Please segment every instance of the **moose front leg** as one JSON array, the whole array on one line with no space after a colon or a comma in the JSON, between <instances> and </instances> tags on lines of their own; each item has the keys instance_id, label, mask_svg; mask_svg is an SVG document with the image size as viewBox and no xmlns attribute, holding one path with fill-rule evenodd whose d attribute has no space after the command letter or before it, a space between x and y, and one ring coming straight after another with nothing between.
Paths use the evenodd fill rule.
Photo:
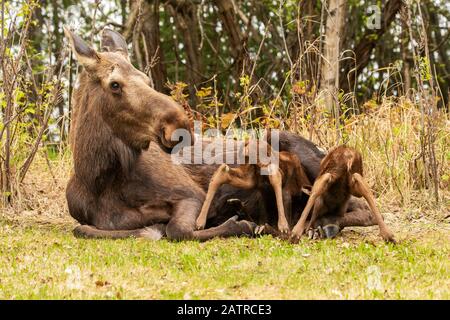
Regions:
<instances>
[{"instance_id":1,"label":"moose front leg","mask_svg":"<svg viewBox=\"0 0 450 320\"><path fill-rule=\"evenodd\" d=\"M323 198L319 196L319 197L316 198L313 209L312 208L313 214L312 212L311 218L305 230L309 230L315 223L317 219L321 216L326 213L326 207L325 207L323 202Z\"/></svg>"},{"instance_id":2,"label":"moose front leg","mask_svg":"<svg viewBox=\"0 0 450 320\"><path fill-rule=\"evenodd\" d=\"M217 191L221 185L225 184L229 184L236 187L240 188L249 189L254 186L254 177L248 172L239 168L230 168L227 164L222 164L216 171L211 179L206 196L205 200L203 204L199 215L196 221L196 228L200 230L204 228L206 223L208 213L213 199Z\"/></svg>"},{"instance_id":3,"label":"moose front leg","mask_svg":"<svg viewBox=\"0 0 450 320\"><path fill-rule=\"evenodd\" d=\"M202 230L198 230L194 231L194 239L201 241L206 241L215 238L219 237L223 238L232 237L245 236L250 237L254 235L254 231L257 226L254 222L243 220L238 221L238 217L237 215L229 219L219 226L206 229Z\"/></svg>"},{"instance_id":4,"label":"moose front leg","mask_svg":"<svg viewBox=\"0 0 450 320\"><path fill-rule=\"evenodd\" d=\"M194 234L196 219L197 215L200 210L202 204L201 200L193 198L187 198L189 199L184 199L178 202L174 207L171 219L167 225L166 234L169 239L178 240L188 240L194 238Z\"/></svg>"},{"instance_id":5,"label":"moose front leg","mask_svg":"<svg viewBox=\"0 0 450 320\"><path fill-rule=\"evenodd\" d=\"M361 175L355 172L352 177L352 182L350 186L351 188L351 192L353 195L358 197L363 196L368 203L372 213L380 229L380 234L382 238L386 241L391 242L395 242L393 233L389 230L388 226L384 223L383 219L375 203L374 197L368 185Z\"/></svg>"},{"instance_id":6,"label":"moose front leg","mask_svg":"<svg viewBox=\"0 0 450 320\"><path fill-rule=\"evenodd\" d=\"M298 222L293 229L291 237L291 241L295 243L299 241L300 238L303 234L305 230L305 224L309 214L318 197L322 195L326 190L328 185L331 178L331 174L327 173L318 178L314 184L311 193L310 197L302 213Z\"/></svg>"},{"instance_id":7,"label":"moose front leg","mask_svg":"<svg viewBox=\"0 0 450 320\"><path fill-rule=\"evenodd\" d=\"M292 213L292 197L291 192L285 189L284 188L282 194L283 198L283 202L284 210L287 222L289 226L290 227L291 227L293 223L292 218L293 220Z\"/></svg>"},{"instance_id":8,"label":"moose front leg","mask_svg":"<svg viewBox=\"0 0 450 320\"><path fill-rule=\"evenodd\" d=\"M272 169L269 175L269 180L275 192L277 206L278 212L278 223L277 225L280 232L287 233L290 231L288 221L287 222L285 211L283 199L282 184L282 177L279 169L277 167L276 169Z\"/></svg>"},{"instance_id":9,"label":"moose front leg","mask_svg":"<svg viewBox=\"0 0 450 320\"><path fill-rule=\"evenodd\" d=\"M196 229L204 229L206 222L208 213L213 199L219 187L226 182L227 178L225 173L228 167L226 164L222 164L214 174L210 182L204 203L203 204L199 215L196 221Z\"/></svg>"}]
</instances>

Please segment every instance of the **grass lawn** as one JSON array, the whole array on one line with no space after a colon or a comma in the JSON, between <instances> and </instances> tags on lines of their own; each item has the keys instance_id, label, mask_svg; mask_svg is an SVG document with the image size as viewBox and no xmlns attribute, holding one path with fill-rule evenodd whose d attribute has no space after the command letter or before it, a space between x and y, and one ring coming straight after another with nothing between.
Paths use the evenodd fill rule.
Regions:
<instances>
[{"instance_id":1,"label":"grass lawn","mask_svg":"<svg viewBox=\"0 0 450 320\"><path fill-rule=\"evenodd\" d=\"M269 237L250 239L243 238L219 239L204 243L192 242L170 242L165 240L156 242L140 239L114 240L82 240L74 238L71 233L73 223L30 223L2 218L0 222L0 299L230 299L419 299L450 299L449 223L416 222L408 225L408 229L393 228L400 243L396 245L383 243L377 236L377 228L355 228L344 231L343 235L333 240L312 241L304 238L297 246Z\"/></svg>"}]
</instances>

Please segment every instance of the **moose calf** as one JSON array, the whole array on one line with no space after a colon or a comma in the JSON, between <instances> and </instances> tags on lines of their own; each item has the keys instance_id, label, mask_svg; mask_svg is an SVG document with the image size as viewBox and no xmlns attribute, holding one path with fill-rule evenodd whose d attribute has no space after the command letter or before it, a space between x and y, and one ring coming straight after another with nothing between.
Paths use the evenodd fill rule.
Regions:
<instances>
[{"instance_id":1,"label":"moose calf","mask_svg":"<svg viewBox=\"0 0 450 320\"><path fill-rule=\"evenodd\" d=\"M295 154L285 151L277 153L272 148L269 143L261 140L251 140L246 143L244 148L245 164L232 168L225 164L222 164L213 175L209 185L208 191L199 216L196 221L196 226L199 230L204 228L211 203L219 187L224 184L229 184L235 187L244 189L263 188L268 179L270 184L274 190L275 194L278 213L278 228L282 233L287 234L290 230L288 221L286 215L286 211L290 218L291 212L292 197L302 192L303 188L311 185L302 167L299 159ZM278 155L279 159L279 165L267 163L262 163L258 157L256 164L248 164L249 150L260 150L255 148L255 146L260 148L265 146L268 156ZM267 178L258 172L263 168L269 169L269 174Z\"/></svg>"},{"instance_id":2,"label":"moose calf","mask_svg":"<svg viewBox=\"0 0 450 320\"><path fill-rule=\"evenodd\" d=\"M311 209L314 205L312 216L309 222L307 229L314 225L314 223L318 217L329 214L343 215L346 212L348 203L351 195L358 197L363 196L368 203L372 213L380 229L380 235L385 241L395 242L394 237L392 233L384 222L382 217L375 203L374 197L367 183L363 178L363 167L361 154L353 148L343 146L339 146L334 149L321 161L320 168L320 173L313 186L309 200L292 232L291 237L291 242L297 242L303 234L305 230L305 223Z\"/></svg>"}]
</instances>

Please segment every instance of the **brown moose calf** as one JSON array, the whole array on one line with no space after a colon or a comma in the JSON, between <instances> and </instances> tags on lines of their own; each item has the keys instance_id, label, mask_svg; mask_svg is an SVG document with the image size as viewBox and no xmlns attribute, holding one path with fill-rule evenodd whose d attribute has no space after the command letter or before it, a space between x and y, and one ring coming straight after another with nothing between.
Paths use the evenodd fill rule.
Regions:
<instances>
[{"instance_id":1,"label":"brown moose calf","mask_svg":"<svg viewBox=\"0 0 450 320\"><path fill-rule=\"evenodd\" d=\"M270 144L260 140L254 140L246 143L244 148L245 164L232 168L223 163L216 171L211 179L206 197L196 223L197 229L203 229L206 222L209 209L214 196L221 185L225 184L229 184L235 187L245 189L263 189L268 180L274 190L275 194L278 213L278 230L285 234L289 233L290 229L288 220L286 213L291 217L291 213L292 197L301 193L304 187L311 185L297 156L291 152L283 151L278 153L271 148ZM278 155L279 160L278 165L271 163L263 163L258 157L255 165L248 163L249 155L249 150L255 150L255 148L265 147L269 157ZM263 168L268 169L269 173L267 176L260 174Z\"/></svg>"},{"instance_id":2,"label":"brown moose calf","mask_svg":"<svg viewBox=\"0 0 450 320\"><path fill-rule=\"evenodd\" d=\"M305 223L312 208L314 205L312 216L306 229L313 227L316 219L322 216L331 214L342 215L346 212L348 203L351 195L358 197L363 196L368 203L372 213L380 229L380 235L385 241L395 242L394 237L392 233L384 222L382 217L375 203L374 197L367 183L363 178L363 167L361 154L353 148L343 146L339 146L329 152L321 162L320 167L320 173L313 186L309 200L291 234L291 241L297 242L303 234L305 230Z\"/></svg>"}]
</instances>

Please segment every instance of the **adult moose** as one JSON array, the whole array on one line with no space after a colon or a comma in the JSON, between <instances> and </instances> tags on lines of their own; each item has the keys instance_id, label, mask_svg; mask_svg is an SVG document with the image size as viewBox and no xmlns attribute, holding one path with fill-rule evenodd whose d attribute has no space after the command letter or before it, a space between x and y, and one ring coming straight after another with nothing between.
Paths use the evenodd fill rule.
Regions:
<instances>
[{"instance_id":1,"label":"adult moose","mask_svg":"<svg viewBox=\"0 0 450 320\"><path fill-rule=\"evenodd\" d=\"M170 156L163 151L171 148L176 144L169 139L176 128L189 128L188 120L182 108L169 97L155 91L149 85L149 77L133 67L129 60L126 43L120 34L105 28L102 35L102 52L97 52L71 31L65 29L75 55L84 68L72 97L74 109L71 137L74 162L74 172L68 184L66 195L70 214L82 224L74 230L76 235L90 237L112 237L141 236L158 237L164 232L171 239L196 239L205 240L215 236L229 236L252 232L253 224L231 220L216 228L202 231L194 231L195 221L204 199L204 190L183 167L172 164Z\"/></svg>"},{"instance_id":2,"label":"adult moose","mask_svg":"<svg viewBox=\"0 0 450 320\"><path fill-rule=\"evenodd\" d=\"M80 75L72 96L73 102L72 126L70 135L74 162L74 170L66 191L69 212L81 225L74 229L75 236L95 238L147 237L157 239L164 235L171 239L188 239L207 240L212 238L252 234L256 225L247 221L238 221L234 218L226 220L227 212L221 204L231 197L246 200L253 215L258 215L258 206L254 205L257 195L227 188L219 191L216 209L210 220L217 224L205 230L196 230L195 223L204 199L209 180L218 166L212 165L178 165L173 163L168 152L177 143L170 140L175 128L189 129L188 120L181 107L169 97L155 91L149 85L149 77L133 67L129 60L126 42L121 35L111 29L104 29L102 35L102 51L98 52L89 46L78 36L69 30L64 29L78 62L85 68ZM282 147L296 153L302 160L310 180L314 182L322 155L312 143L293 134L283 133L280 138ZM369 211L355 206L353 211L327 222L343 227L349 225L373 225Z\"/></svg>"}]
</instances>

